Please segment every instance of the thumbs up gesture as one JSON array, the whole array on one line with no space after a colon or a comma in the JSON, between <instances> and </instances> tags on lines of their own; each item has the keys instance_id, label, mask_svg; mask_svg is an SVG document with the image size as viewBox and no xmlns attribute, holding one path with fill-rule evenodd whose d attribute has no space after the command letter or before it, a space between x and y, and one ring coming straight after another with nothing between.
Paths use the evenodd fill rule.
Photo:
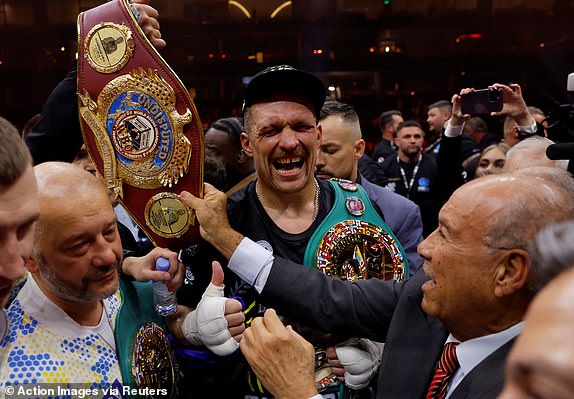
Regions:
<instances>
[{"instance_id":1,"label":"thumbs up gesture","mask_svg":"<svg viewBox=\"0 0 574 399\"><path fill-rule=\"evenodd\" d=\"M245 327L245 316L242 311L242 304L237 300L224 297L224 274L219 262L213 261L212 266L212 278L211 282L205 291L196 309L188 314L182 324L182 333L190 344L198 346L204 345L214 353L220 356L229 355L237 350Z\"/></svg>"}]
</instances>

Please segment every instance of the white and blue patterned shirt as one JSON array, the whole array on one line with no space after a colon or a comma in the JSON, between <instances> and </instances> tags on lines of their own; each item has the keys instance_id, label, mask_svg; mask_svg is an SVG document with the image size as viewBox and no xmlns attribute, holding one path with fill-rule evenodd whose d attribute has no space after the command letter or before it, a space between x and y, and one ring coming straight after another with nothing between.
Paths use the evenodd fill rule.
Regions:
<instances>
[{"instance_id":1,"label":"white and blue patterned shirt","mask_svg":"<svg viewBox=\"0 0 574 399\"><path fill-rule=\"evenodd\" d=\"M103 301L105 310L98 326L80 326L59 307L47 298L35 282L33 277L29 276L26 282L8 310L9 327L6 334L0 343L0 393L4 391L3 387L30 384L55 384L67 386L74 384L82 384L85 388L108 386L121 384L122 379L115 347L114 329L121 302L120 290Z\"/></svg>"}]
</instances>

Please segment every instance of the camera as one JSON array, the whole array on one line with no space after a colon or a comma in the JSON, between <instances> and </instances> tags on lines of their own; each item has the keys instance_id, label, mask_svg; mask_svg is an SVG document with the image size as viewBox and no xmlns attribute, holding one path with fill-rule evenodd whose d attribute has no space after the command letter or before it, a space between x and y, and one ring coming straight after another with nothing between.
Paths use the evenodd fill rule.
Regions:
<instances>
[{"instance_id":1,"label":"camera","mask_svg":"<svg viewBox=\"0 0 574 399\"><path fill-rule=\"evenodd\" d=\"M548 138L549 138L557 143L570 143L574 142L574 104L561 104L547 94L543 94L540 99L544 108L548 109L546 121L548 125L546 129L548 133ZM568 75L567 88L568 93L574 93L574 72Z\"/></svg>"},{"instance_id":2,"label":"camera","mask_svg":"<svg viewBox=\"0 0 574 399\"><path fill-rule=\"evenodd\" d=\"M501 112L503 105L503 99L502 90L498 88L488 88L473 91L461 96L461 110L463 114L477 115L480 114L489 114L492 112Z\"/></svg>"},{"instance_id":3,"label":"camera","mask_svg":"<svg viewBox=\"0 0 574 399\"><path fill-rule=\"evenodd\" d=\"M544 100L551 105L550 110L546 119L548 126L546 129L548 133L548 137L555 142L546 149L547 158L554 160L569 160L568 171L574 175L574 105L570 104L560 104L549 96L545 96ZM567 90L570 93L574 92L574 72L568 75Z\"/></svg>"}]
</instances>

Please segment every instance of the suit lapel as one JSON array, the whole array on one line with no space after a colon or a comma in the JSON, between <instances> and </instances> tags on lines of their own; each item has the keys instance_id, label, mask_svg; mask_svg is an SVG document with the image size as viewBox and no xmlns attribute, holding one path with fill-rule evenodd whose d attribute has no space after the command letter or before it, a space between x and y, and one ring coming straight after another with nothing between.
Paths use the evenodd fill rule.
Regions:
<instances>
[{"instance_id":1,"label":"suit lapel","mask_svg":"<svg viewBox=\"0 0 574 399\"><path fill-rule=\"evenodd\" d=\"M506 359L515 340L512 339L490 355L475 367L460 383L453 392L449 399L461 399L471 397L490 397L495 398L502 390L504 383L504 367Z\"/></svg>"},{"instance_id":2,"label":"suit lapel","mask_svg":"<svg viewBox=\"0 0 574 399\"><path fill-rule=\"evenodd\" d=\"M420 289L421 282L427 279L416 275L413 279L422 281L416 281L408 292L404 292L395 311L387 337L386 344L379 372L379 381L377 399L384 398L419 399L424 396L432 378L436 364L439 358L448 333L440 321L426 315L421 309L422 293Z\"/></svg>"}]
</instances>

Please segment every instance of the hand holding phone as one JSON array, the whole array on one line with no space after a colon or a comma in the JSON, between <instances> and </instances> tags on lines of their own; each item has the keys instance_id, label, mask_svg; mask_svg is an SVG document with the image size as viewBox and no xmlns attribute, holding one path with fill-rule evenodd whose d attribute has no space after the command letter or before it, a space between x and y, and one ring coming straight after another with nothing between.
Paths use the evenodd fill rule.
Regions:
<instances>
[{"instance_id":1,"label":"hand holding phone","mask_svg":"<svg viewBox=\"0 0 574 399\"><path fill-rule=\"evenodd\" d=\"M488 88L472 91L461 96L461 110L463 115L467 114L472 115L485 114L489 114L492 112L500 112L503 107L503 96L501 88Z\"/></svg>"}]
</instances>

